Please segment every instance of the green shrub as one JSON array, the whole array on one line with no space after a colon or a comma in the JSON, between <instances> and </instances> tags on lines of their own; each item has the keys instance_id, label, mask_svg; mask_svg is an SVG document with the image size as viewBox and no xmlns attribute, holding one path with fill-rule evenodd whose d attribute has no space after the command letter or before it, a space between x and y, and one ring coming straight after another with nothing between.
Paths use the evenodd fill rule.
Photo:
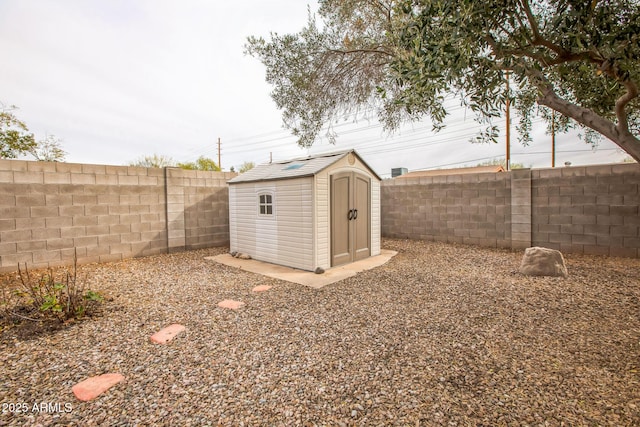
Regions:
<instances>
[{"instance_id":1,"label":"green shrub","mask_svg":"<svg viewBox=\"0 0 640 427\"><path fill-rule=\"evenodd\" d=\"M65 320L82 317L90 314L103 299L101 294L89 289L85 289L84 285L77 280L77 260L74 256L73 270L63 272L62 277L57 279L51 267L37 279L32 278L25 262L24 271L18 266L21 288L16 291L18 295L27 299L28 303L46 317L55 317Z\"/></svg>"}]
</instances>

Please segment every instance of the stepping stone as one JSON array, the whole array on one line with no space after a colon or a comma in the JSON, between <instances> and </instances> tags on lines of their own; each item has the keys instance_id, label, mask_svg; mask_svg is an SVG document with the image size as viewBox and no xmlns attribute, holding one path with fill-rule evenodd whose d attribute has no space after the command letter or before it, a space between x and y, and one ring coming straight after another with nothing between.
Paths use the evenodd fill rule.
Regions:
<instances>
[{"instance_id":1,"label":"stepping stone","mask_svg":"<svg viewBox=\"0 0 640 427\"><path fill-rule=\"evenodd\" d=\"M224 300L220 302L219 301L218 306L222 308L226 308L234 310L236 310L240 307L244 305L245 303L239 301L231 300Z\"/></svg>"},{"instance_id":2,"label":"stepping stone","mask_svg":"<svg viewBox=\"0 0 640 427\"><path fill-rule=\"evenodd\" d=\"M179 334L185 330L185 326L178 324L172 324L162 329L154 334L150 337L151 341L160 344L165 344Z\"/></svg>"},{"instance_id":3,"label":"stepping stone","mask_svg":"<svg viewBox=\"0 0 640 427\"><path fill-rule=\"evenodd\" d=\"M77 399L84 401L88 401L93 399L124 379L123 375L115 373L109 373L92 377L78 383L72 387L72 390Z\"/></svg>"},{"instance_id":4,"label":"stepping stone","mask_svg":"<svg viewBox=\"0 0 640 427\"><path fill-rule=\"evenodd\" d=\"M258 285L251 290L254 292L263 292L267 291L272 288L272 286L266 285Z\"/></svg>"}]
</instances>

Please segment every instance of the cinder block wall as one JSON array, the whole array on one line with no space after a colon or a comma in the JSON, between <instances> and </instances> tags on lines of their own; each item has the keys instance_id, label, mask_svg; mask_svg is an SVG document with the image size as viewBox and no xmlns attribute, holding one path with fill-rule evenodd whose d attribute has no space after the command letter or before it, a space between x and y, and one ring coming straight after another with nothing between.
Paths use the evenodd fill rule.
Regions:
<instances>
[{"instance_id":1,"label":"cinder block wall","mask_svg":"<svg viewBox=\"0 0 640 427\"><path fill-rule=\"evenodd\" d=\"M630 257L640 257L640 191L640 164L617 164L596 166L532 170L532 221L533 241L535 245L548 247L568 252Z\"/></svg>"},{"instance_id":2,"label":"cinder block wall","mask_svg":"<svg viewBox=\"0 0 640 427\"><path fill-rule=\"evenodd\" d=\"M8 160L0 160L0 271L16 271L19 263L26 263L33 268L70 264L76 251L79 263L104 262L177 250L226 244L229 231L220 227L214 228L204 220L196 220L183 210L187 207L192 211L228 212L228 201L219 193L226 192L226 181L236 174L186 171L173 168L167 169ZM208 194L197 200L189 197L195 187ZM176 208L182 208L181 214L176 213Z\"/></svg>"},{"instance_id":3,"label":"cinder block wall","mask_svg":"<svg viewBox=\"0 0 640 427\"><path fill-rule=\"evenodd\" d=\"M145 255L228 244L228 191L226 182L236 174L184 170L175 168L155 169L115 166L0 160L0 272L16 271L18 263L27 263L33 268L70 264L76 251L80 263L110 261ZM567 252L640 257L640 164L620 164L596 166L514 171L508 173L460 175L384 180L381 187L382 234L386 237L434 240L495 247L518 248L536 245L554 248Z\"/></svg>"},{"instance_id":4,"label":"cinder block wall","mask_svg":"<svg viewBox=\"0 0 640 427\"><path fill-rule=\"evenodd\" d=\"M207 172L197 171L181 171L184 175L184 191L185 239L185 249L194 249L206 247L229 245L229 206L228 202L229 194L226 182L237 174L228 173L215 175Z\"/></svg>"},{"instance_id":5,"label":"cinder block wall","mask_svg":"<svg viewBox=\"0 0 640 427\"><path fill-rule=\"evenodd\" d=\"M390 179L382 181L381 194L382 235L386 237L418 239L480 245L494 247L511 246L511 180L509 174L468 174L460 175Z\"/></svg>"},{"instance_id":6,"label":"cinder block wall","mask_svg":"<svg viewBox=\"0 0 640 427\"><path fill-rule=\"evenodd\" d=\"M557 249L567 253L580 253L632 257L640 257L640 166L636 163L532 170L526 169L503 173L392 179L383 181L381 190L382 232L385 237L409 238L475 244L485 246L519 249L531 246L542 246Z\"/></svg>"}]
</instances>

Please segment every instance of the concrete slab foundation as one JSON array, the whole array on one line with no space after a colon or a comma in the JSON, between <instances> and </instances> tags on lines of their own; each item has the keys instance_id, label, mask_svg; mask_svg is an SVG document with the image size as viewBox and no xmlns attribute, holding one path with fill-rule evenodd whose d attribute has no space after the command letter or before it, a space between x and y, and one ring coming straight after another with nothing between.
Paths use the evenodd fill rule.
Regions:
<instances>
[{"instance_id":1,"label":"concrete slab foundation","mask_svg":"<svg viewBox=\"0 0 640 427\"><path fill-rule=\"evenodd\" d=\"M318 289L330 284L353 276L362 271L374 268L384 264L398 253L390 250L381 249L381 254L348 264L328 269L322 274L317 274L310 272L254 260L244 260L232 257L229 253L205 258L229 266L274 278L291 282L307 286Z\"/></svg>"}]
</instances>

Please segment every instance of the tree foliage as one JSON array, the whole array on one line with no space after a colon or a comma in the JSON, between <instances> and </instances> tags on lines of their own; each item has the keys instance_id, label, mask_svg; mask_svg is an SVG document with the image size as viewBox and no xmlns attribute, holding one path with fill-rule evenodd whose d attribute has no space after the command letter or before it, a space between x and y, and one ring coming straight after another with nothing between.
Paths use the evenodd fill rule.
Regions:
<instances>
[{"instance_id":1,"label":"tree foliage","mask_svg":"<svg viewBox=\"0 0 640 427\"><path fill-rule=\"evenodd\" d=\"M212 159L202 156L201 156L194 162L179 163L175 166L185 169L190 170L215 171L220 171L219 166Z\"/></svg>"},{"instance_id":2,"label":"tree foliage","mask_svg":"<svg viewBox=\"0 0 640 427\"><path fill-rule=\"evenodd\" d=\"M138 159L134 161L129 163L129 166L143 167L152 168L160 168L174 166L175 164L172 158L164 155L159 155L155 153L153 155L149 155L143 156Z\"/></svg>"},{"instance_id":3,"label":"tree foliage","mask_svg":"<svg viewBox=\"0 0 640 427\"><path fill-rule=\"evenodd\" d=\"M13 111L18 108L14 106L6 107L0 103L0 158L16 158L21 155L30 153L37 148L37 143L33 134L30 133L25 123L19 120L15 115Z\"/></svg>"},{"instance_id":4,"label":"tree foliage","mask_svg":"<svg viewBox=\"0 0 640 427\"><path fill-rule=\"evenodd\" d=\"M499 166L503 167L503 169L507 170L506 159L502 158L500 159L493 159L489 160L476 164L477 167L492 166ZM510 163L509 168L511 170L518 169L522 169L526 168L524 163ZM532 166L528 166L529 168Z\"/></svg>"},{"instance_id":5,"label":"tree foliage","mask_svg":"<svg viewBox=\"0 0 640 427\"><path fill-rule=\"evenodd\" d=\"M241 173L247 172L255 167L255 162L245 161L239 168L238 172Z\"/></svg>"},{"instance_id":6,"label":"tree foliage","mask_svg":"<svg viewBox=\"0 0 640 427\"><path fill-rule=\"evenodd\" d=\"M297 34L283 35L271 34L270 40L250 36L245 50L260 59L266 67L266 80L274 86L272 97L283 113L283 120L302 146L311 146L326 125L329 139L336 137L331 125L347 114L375 112L388 130L396 129L400 123L430 117L436 130L440 128L447 113L443 106L444 97L452 93L475 112L481 127L479 141L496 141L497 129L492 120L501 115L508 97L520 114L519 132L524 143L529 142L532 116L541 105L543 118L551 119L551 110L556 111L556 131L567 129L575 122L588 129L587 136L602 135L612 140L635 159L640 161L640 3L635 0L486 0L319 0L321 24L310 13L307 25ZM512 82L510 93L505 92L505 78Z\"/></svg>"},{"instance_id":7,"label":"tree foliage","mask_svg":"<svg viewBox=\"0 0 640 427\"><path fill-rule=\"evenodd\" d=\"M142 156L138 160L129 163L130 166L134 166L152 168L176 167L188 170L217 171L221 170L212 159L202 156L200 156L195 162L175 162L171 157L154 153L153 155Z\"/></svg>"},{"instance_id":8,"label":"tree foliage","mask_svg":"<svg viewBox=\"0 0 640 427\"><path fill-rule=\"evenodd\" d=\"M37 140L23 121L19 120L13 112L18 108L14 106L6 107L0 103L0 158L17 158L23 155L32 155L36 161L64 161L67 153L61 148L61 140L53 135L49 135L41 140Z\"/></svg>"},{"instance_id":9,"label":"tree foliage","mask_svg":"<svg viewBox=\"0 0 640 427\"><path fill-rule=\"evenodd\" d=\"M391 5L384 6L379 1L349 1L327 0L320 2L320 14L325 20L319 29L314 16L310 15L308 24L300 33L281 36L273 33L269 42L262 38L250 37L246 46L246 52L259 58L266 67L266 81L274 85L272 96L278 107L283 110L283 120L286 127L290 128L301 146L311 146L325 124L329 124L328 138L333 141L335 135L330 126L346 113L357 113L361 107L378 106L380 98L375 96L379 87L384 87L389 66L395 55L387 34L391 31Z\"/></svg>"},{"instance_id":10,"label":"tree foliage","mask_svg":"<svg viewBox=\"0 0 640 427\"><path fill-rule=\"evenodd\" d=\"M37 145L28 152L38 161L43 161L64 162L67 153L61 148L61 140L57 137L53 135L48 135L42 140L38 141Z\"/></svg>"}]
</instances>

